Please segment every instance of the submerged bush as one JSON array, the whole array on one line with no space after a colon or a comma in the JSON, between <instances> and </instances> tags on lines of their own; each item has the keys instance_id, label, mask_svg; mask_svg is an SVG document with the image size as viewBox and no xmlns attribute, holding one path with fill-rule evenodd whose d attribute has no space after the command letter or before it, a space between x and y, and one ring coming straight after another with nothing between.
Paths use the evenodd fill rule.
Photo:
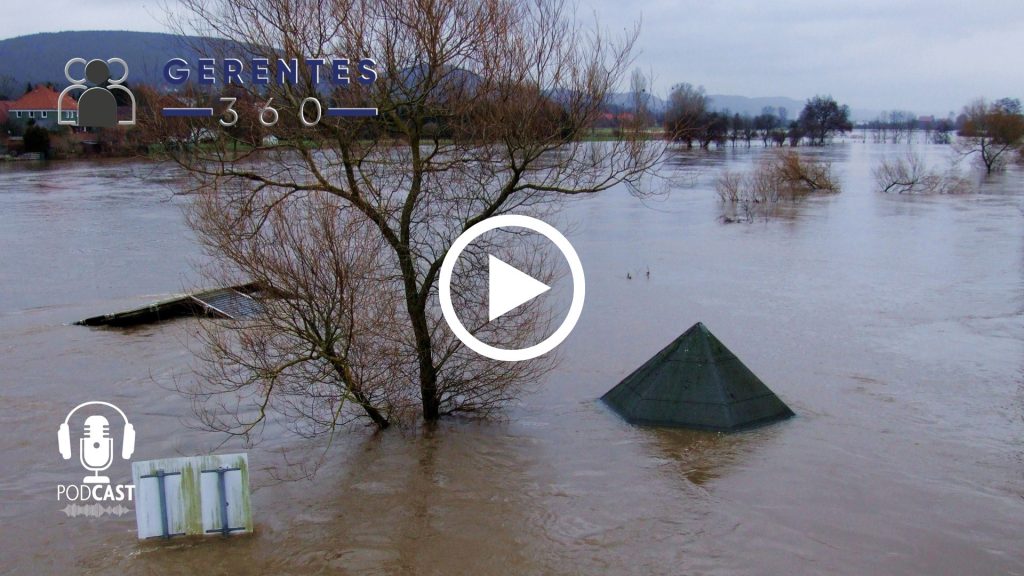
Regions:
<instances>
[{"instance_id":1,"label":"submerged bush","mask_svg":"<svg viewBox=\"0 0 1024 576\"><path fill-rule=\"evenodd\" d=\"M781 151L773 154L759 162L754 170L746 174L730 171L723 172L716 183L716 190L723 202L738 203L771 204L783 199L795 199L815 193L835 193L840 191L839 185L833 176L830 163L805 158L793 151Z\"/></svg>"},{"instance_id":2,"label":"submerged bush","mask_svg":"<svg viewBox=\"0 0 1024 576\"><path fill-rule=\"evenodd\" d=\"M959 174L955 169L951 168L944 174L928 168L918 155L909 152L904 156L893 160L884 159L873 171L877 186L881 192L903 194L959 194L971 192L971 187L968 181Z\"/></svg>"}]
</instances>

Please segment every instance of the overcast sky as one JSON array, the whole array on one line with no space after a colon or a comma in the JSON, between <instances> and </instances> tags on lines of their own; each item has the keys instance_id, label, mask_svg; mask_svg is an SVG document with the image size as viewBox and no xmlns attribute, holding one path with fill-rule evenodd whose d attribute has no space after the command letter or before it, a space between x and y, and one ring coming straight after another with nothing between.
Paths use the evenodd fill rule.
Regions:
<instances>
[{"instance_id":1,"label":"overcast sky","mask_svg":"<svg viewBox=\"0 0 1024 576\"><path fill-rule=\"evenodd\" d=\"M846 2L822 0L579 0L581 17L595 11L603 27L613 30L643 18L638 65L655 75L655 91L664 95L672 84L683 81L705 86L709 93L806 98L817 93L828 94L858 109L907 109L922 113L946 114L976 97L1024 97L1024 70L1020 67L1024 49L1024 0L861 0ZM63 30L117 29L165 32L160 1L114 0L3 0L5 17L0 22L0 38Z\"/></svg>"}]
</instances>

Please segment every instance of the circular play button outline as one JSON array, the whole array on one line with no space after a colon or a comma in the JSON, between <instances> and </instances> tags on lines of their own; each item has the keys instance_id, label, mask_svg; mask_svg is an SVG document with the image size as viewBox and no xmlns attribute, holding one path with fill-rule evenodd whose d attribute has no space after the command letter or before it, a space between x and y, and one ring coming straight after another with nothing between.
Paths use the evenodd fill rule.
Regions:
<instances>
[{"instance_id":1,"label":"circular play button outline","mask_svg":"<svg viewBox=\"0 0 1024 576\"><path fill-rule=\"evenodd\" d=\"M585 278L582 264L577 253L567 238L552 226L538 219L523 215L500 215L485 219L469 228L456 239L448 251L440 269L439 292L440 303L443 315L456 337L472 350L491 359L510 362L528 360L543 355L558 346L569 334L575 326L582 312L585 296ZM451 282L455 264L461 254L471 242L484 233L502 227L516 227L529 229L546 237L560 250L568 263L573 278L573 298L567 315L560 326L546 339L534 345L520 349L503 349L486 344L471 334L460 321L454 309L451 298Z\"/></svg>"}]
</instances>

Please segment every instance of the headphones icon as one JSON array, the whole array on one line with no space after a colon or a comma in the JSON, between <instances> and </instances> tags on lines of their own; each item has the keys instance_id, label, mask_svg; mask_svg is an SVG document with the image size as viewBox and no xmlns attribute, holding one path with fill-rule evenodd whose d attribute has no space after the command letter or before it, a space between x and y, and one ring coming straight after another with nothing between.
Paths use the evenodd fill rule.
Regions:
<instances>
[{"instance_id":1,"label":"headphones icon","mask_svg":"<svg viewBox=\"0 0 1024 576\"><path fill-rule=\"evenodd\" d=\"M58 440L60 453L65 460L69 460L72 456L69 425L68 423L73 414L78 410L86 406L93 405L102 405L110 408L116 411L120 414L124 421L123 439L121 448L121 453L122 459L127 460L130 458L134 450L135 438L135 431L133 426L128 420L124 412L116 406L110 403L102 401L89 401L80 404L70 411L66 417L64 422L60 425L58 432Z\"/></svg>"}]
</instances>

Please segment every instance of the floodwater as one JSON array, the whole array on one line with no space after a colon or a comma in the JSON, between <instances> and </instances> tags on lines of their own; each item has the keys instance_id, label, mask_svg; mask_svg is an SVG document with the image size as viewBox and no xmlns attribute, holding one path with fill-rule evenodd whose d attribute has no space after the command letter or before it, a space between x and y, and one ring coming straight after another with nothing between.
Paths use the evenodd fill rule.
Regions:
<instances>
[{"instance_id":1,"label":"floodwater","mask_svg":"<svg viewBox=\"0 0 1024 576\"><path fill-rule=\"evenodd\" d=\"M667 169L687 174L670 196L642 202L620 190L569 204L563 216L588 276L584 316L562 347L561 366L494 423L447 421L434 431L352 429L327 446L269 433L250 452L256 532L254 536L137 543L133 516L67 517L56 497L56 484L79 482L84 470L57 454L56 432L68 409L85 399L108 399L126 410L138 433L136 460L241 448L217 435L189 428L190 402L173 391L175 381L187 377L189 319L122 331L68 326L72 320L125 308L194 285L199 252L182 219L171 168L126 162L0 165L0 571L12 573L337 574L1019 574L1024 573L1024 173L1019 166L979 182L979 193L962 196L895 197L874 192L870 169L884 156L902 153L908 146L847 142L812 152L833 161L845 191L781 208L775 217L750 223L724 224L712 183L717 170L747 166L763 151L740 149L678 155ZM631 428L595 399L697 320L702 321L795 410L796 419L737 435ZM916 145L934 165L945 161L947 147ZM128 465L120 460L107 472L115 482L128 482ZM311 480L294 464L321 461Z\"/></svg>"}]
</instances>

